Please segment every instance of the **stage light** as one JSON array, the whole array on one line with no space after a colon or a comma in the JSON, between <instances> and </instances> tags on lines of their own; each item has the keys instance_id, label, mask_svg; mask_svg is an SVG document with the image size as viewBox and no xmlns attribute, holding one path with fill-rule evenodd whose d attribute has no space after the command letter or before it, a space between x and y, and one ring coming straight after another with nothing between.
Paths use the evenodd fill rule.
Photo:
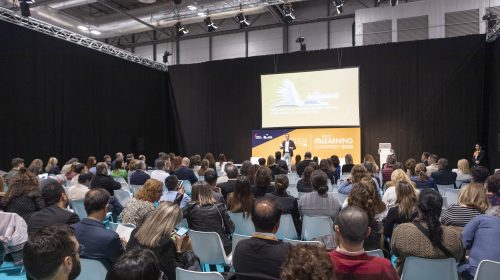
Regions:
<instances>
[{"instance_id":1,"label":"stage light","mask_svg":"<svg viewBox=\"0 0 500 280\"><path fill-rule=\"evenodd\" d=\"M497 15L494 14L490 12L490 13L485 14L482 19L487 22L487 28L490 29L491 29L496 25L497 21Z\"/></svg>"},{"instance_id":2,"label":"stage light","mask_svg":"<svg viewBox=\"0 0 500 280\"><path fill-rule=\"evenodd\" d=\"M290 22L294 20L295 20L294 10L293 9L291 3L285 3L283 7L283 20L286 22Z\"/></svg>"},{"instance_id":3,"label":"stage light","mask_svg":"<svg viewBox=\"0 0 500 280\"><path fill-rule=\"evenodd\" d=\"M334 4L336 8L336 10L338 14L342 14L343 12L343 10L344 0L334 0Z\"/></svg>"},{"instance_id":4,"label":"stage light","mask_svg":"<svg viewBox=\"0 0 500 280\"><path fill-rule=\"evenodd\" d=\"M215 25L213 21L212 21L210 17L207 17L205 20L206 26L207 24L208 32L212 32L217 30L215 29L218 29L218 26Z\"/></svg>"},{"instance_id":5,"label":"stage light","mask_svg":"<svg viewBox=\"0 0 500 280\"><path fill-rule=\"evenodd\" d=\"M76 27L79 29L83 31L88 32L89 30L89 28L85 26L79 25L81 26Z\"/></svg>"},{"instance_id":6,"label":"stage light","mask_svg":"<svg viewBox=\"0 0 500 280\"><path fill-rule=\"evenodd\" d=\"M302 36L301 36L296 39L296 43L299 43L300 45L300 50L302 51L306 51L306 49L305 38Z\"/></svg>"},{"instance_id":7,"label":"stage light","mask_svg":"<svg viewBox=\"0 0 500 280\"><path fill-rule=\"evenodd\" d=\"M172 55L173 54L168 51L165 51L163 57L163 61L164 63L168 63L168 57Z\"/></svg>"},{"instance_id":8,"label":"stage light","mask_svg":"<svg viewBox=\"0 0 500 280\"><path fill-rule=\"evenodd\" d=\"M396 6L398 4L398 0L390 0L391 7L392 6Z\"/></svg>"},{"instance_id":9,"label":"stage light","mask_svg":"<svg viewBox=\"0 0 500 280\"><path fill-rule=\"evenodd\" d=\"M101 32L97 30L91 30L90 33L94 35L101 35Z\"/></svg>"},{"instance_id":10,"label":"stage light","mask_svg":"<svg viewBox=\"0 0 500 280\"><path fill-rule=\"evenodd\" d=\"M34 3L36 1L32 0L32 1L27 0L23 0L19 2L21 13L22 16L26 17L30 17L31 15L30 11L30 7L29 5Z\"/></svg>"},{"instance_id":11,"label":"stage light","mask_svg":"<svg viewBox=\"0 0 500 280\"><path fill-rule=\"evenodd\" d=\"M177 37L180 37L188 33L189 33L189 31L186 27L182 25L180 21L178 22L174 25L176 29L176 33Z\"/></svg>"},{"instance_id":12,"label":"stage light","mask_svg":"<svg viewBox=\"0 0 500 280\"><path fill-rule=\"evenodd\" d=\"M250 26L251 23L248 20L249 17L244 15L241 11L236 17L239 23L240 29L246 28L246 27Z\"/></svg>"}]
</instances>

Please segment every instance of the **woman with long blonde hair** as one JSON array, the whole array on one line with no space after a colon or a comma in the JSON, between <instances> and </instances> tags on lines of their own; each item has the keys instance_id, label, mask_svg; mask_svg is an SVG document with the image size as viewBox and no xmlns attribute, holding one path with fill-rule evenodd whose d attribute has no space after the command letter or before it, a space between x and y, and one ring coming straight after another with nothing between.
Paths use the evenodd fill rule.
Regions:
<instances>
[{"instance_id":1,"label":"woman with long blonde hair","mask_svg":"<svg viewBox=\"0 0 500 280\"><path fill-rule=\"evenodd\" d=\"M457 171L456 169L457 177L456 181L462 181L469 180L472 178L469 166L469 164L468 160L464 159L460 159L457 163Z\"/></svg>"},{"instance_id":2,"label":"woman with long blonde hair","mask_svg":"<svg viewBox=\"0 0 500 280\"><path fill-rule=\"evenodd\" d=\"M482 184L472 183L471 184L464 186L460 191L458 199L458 203L450 205L445 211L441 217L441 223L444 225L449 225L459 227L463 227L474 217L485 213L490 206L486 191Z\"/></svg>"},{"instance_id":3,"label":"woman with long blonde hair","mask_svg":"<svg viewBox=\"0 0 500 280\"><path fill-rule=\"evenodd\" d=\"M397 169L393 171L391 175L391 180L386 184L389 186L384 193L383 197L383 201L389 208L395 205L397 198L395 186L400 182L406 182L410 184L414 189L415 193L416 191L415 187L416 189L415 183L412 182L410 178L403 169Z\"/></svg>"},{"instance_id":4,"label":"woman with long blonde hair","mask_svg":"<svg viewBox=\"0 0 500 280\"><path fill-rule=\"evenodd\" d=\"M57 164L58 164L58 159L55 157L50 157L45 168L45 171L50 175L58 175L61 173L59 168Z\"/></svg>"}]
</instances>

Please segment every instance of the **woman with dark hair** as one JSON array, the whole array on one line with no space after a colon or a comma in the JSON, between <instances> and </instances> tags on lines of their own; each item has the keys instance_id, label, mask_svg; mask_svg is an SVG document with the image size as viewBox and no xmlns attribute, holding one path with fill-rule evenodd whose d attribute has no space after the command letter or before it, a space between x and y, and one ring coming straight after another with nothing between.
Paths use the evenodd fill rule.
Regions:
<instances>
[{"instance_id":1,"label":"woman with dark hair","mask_svg":"<svg viewBox=\"0 0 500 280\"><path fill-rule=\"evenodd\" d=\"M96 157L94 156L89 156L87 160L86 166L88 171L89 170L92 169L97 163Z\"/></svg>"},{"instance_id":2,"label":"woman with dark hair","mask_svg":"<svg viewBox=\"0 0 500 280\"><path fill-rule=\"evenodd\" d=\"M227 164L227 159L225 155L222 153L221 152L218 156L217 161L215 165L216 165L216 169L215 171L219 174L225 174L224 169L226 162Z\"/></svg>"},{"instance_id":3,"label":"woman with dark hair","mask_svg":"<svg viewBox=\"0 0 500 280\"><path fill-rule=\"evenodd\" d=\"M314 170L311 175L311 183L313 187L313 192L305 194L300 198L298 203L299 211L302 217L306 215L309 216L329 216L334 222L339 212L341 207L340 203L333 193L328 191L328 187L327 183L328 179L327 175L321 170Z\"/></svg>"},{"instance_id":4,"label":"woman with dark hair","mask_svg":"<svg viewBox=\"0 0 500 280\"><path fill-rule=\"evenodd\" d=\"M295 161L293 165L291 167L291 171L293 172L297 172L297 168L296 168L298 163L301 161L301 155L299 154L298 153L295 157Z\"/></svg>"},{"instance_id":5,"label":"woman with dark hair","mask_svg":"<svg viewBox=\"0 0 500 280\"><path fill-rule=\"evenodd\" d=\"M294 222L295 227L298 233L302 232L301 231L301 223L297 200L296 198L288 194L286 190L289 185L289 181L287 175L281 174L276 176L275 185L276 190L273 192L265 195L275 199L280 206L282 214L290 214Z\"/></svg>"},{"instance_id":6,"label":"woman with dark hair","mask_svg":"<svg viewBox=\"0 0 500 280\"><path fill-rule=\"evenodd\" d=\"M416 176L416 172L415 170L416 164L417 164L415 159L411 158L410 157L407 161L406 159L405 166L407 174L409 177Z\"/></svg>"},{"instance_id":7,"label":"woman with dark hair","mask_svg":"<svg viewBox=\"0 0 500 280\"><path fill-rule=\"evenodd\" d=\"M323 171L326 174L330 181L332 185L335 183L335 179L334 172L331 171L329 166L328 161L327 159L322 159L319 164L319 169Z\"/></svg>"},{"instance_id":8,"label":"woman with dark hair","mask_svg":"<svg viewBox=\"0 0 500 280\"><path fill-rule=\"evenodd\" d=\"M253 192L255 198L257 199L264 196L267 192L268 193L274 192L275 188L271 185L272 179L272 172L268 167L262 166L257 170L255 180L255 184L252 188L252 194Z\"/></svg>"},{"instance_id":9,"label":"woman with dark hair","mask_svg":"<svg viewBox=\"0 0 500 280\"><path fill-rule=\"evenodd\" d=\"M426 167L424 163L418 163L415 167L415 176L411 177L411 181L412 181L416 184L416 188L422 190L420 189L431 188L437 190L437 187L435 183L433 178L427 175L427 171Z\"/></svg>"},{"instance_id":10,"label":"woman with dark hair","mask_svg":"<svg viewBox=\"0 0 500 280\"><path fill-rule=\"evenodd\" d=\"M396 205L390 208L386 217L384 221L384 234L386 238L391 238L393 231L395 225L405 223L412 222L416 218L418 214L417 207L417 196L412 185L407 182L401 181L395 185L397 199L396 200Z\"/></svg>"},{"instance_id":11,"label":"woman with dark hair","mask_svg":"<svg viewBox=\"0 0 500 280\"><path fill-rule=\"evenodd\" d=\"M43 173L43 161L40 159L34 159L30 164L28 168L28 172L30 172L37 176Z\"/></svg>"},{"instance_id":12,"label":"woman with dark hair","mask_svg":"<svg viewBox=\"0 0 500 280\"><path fill-rule=\"evenodd\" d=\"M44 206L44 202L41 196L39 185L39 181L37 176L29 172L25 168L21 168L18 174L11 179L9 183L9 188L1 202L1 209L6 212L15 213L19 215L28 223L29 220L34 212L41 210Z\"/></svg>"},{"instance_id":13,"label":"woman with dark hair","mask_svg":"<svg viewBox=\"0 0 500 280\"><path fill-rule=\"evenodd\" d=\"M304 170L302 177L297 183L297 191L306 193L307 192L312 192L313 190L311 183L311 175L314 170L313 167L309 166L307 166Z\"/></svg>"},{"instance_id":14,"label":"woman with dark hair","mask_svg":"<svg viewBox=\"0 0 500 280\"><path fill-rule=\"evenodd\" d=\"M284 262L281 273L281 280L300 280L304 279L325 280L335 280L335 276L332 262L325 248L321 246L307 245L290 246L290 248L287 257Z\"/></svg>"},{"instance_id":15,"label":"woman with dark hair","mask_svg":"<svg viewBox=\"0 0 500 280\"><path fill-rule=\"evenodd\" d=\"M122 159L117 159L115 162L115 169L111 172L111 176L114 177L123 177L126 182L128 178L128 173L126 169L124 167L124 163Z\"/></svg>"},{"instance_id":16,"label":"woman with dark hair","mask_svg":"<svg viewBox=\"0 0 500 280\"><path fill-rule=\"evenodd\" d=\"M339 157L337 155L333 155L330 157L332 160L333 164L335 168L335 172L334 177L335 175L335 181L337 182L340 178L341 174L340 161Z\"/></svg>"},{"instance_id":17,"label":"woman with dark hair","mask_svg":"<svg viewBox=\"0 0 500 280\"><path fill-rule=\"evenodd\" d=\"M345 157L345 163L342 167L342 174L350 173L352 169L354 166L353 162L353 158L351 154L346 154Z\"/></svg>"},{"instance_id":18,"label":"woman with dark hair","mask_svg":"<svg viewBox=\"0 0 500 280\"><path fill-rule=\"evenodd\" d=\"M243 161L239 171L241 176L246 176L247 178L250 174L250 171L253 165L252 164L249 160L244 160L246 161Z\"/></svg>"},{"instance_id":19,"label":"woman with dark hair","mask_svg":"<svg viewBox=\"0 0 500 280\"><path fill-rule=\"evenodd\" d=\"M105 280L120 280L124 279L133 280L145 280L149 279L160 280L167 279L162 274L158 259L152 250L136 248L124 253L107 273Z\"/></svg>"},{"instance_id":20,"label":"woman with dark hair","mask_svg":"<svg viewBox=\"0 0 500 280\"><path fill-rule=\"evenodd\" d=\"M253 164L250 168L249 170L248 177L252 185L255 185L256 179L256 174L259 169L260 169L260 165L256 164Z\"/></svg>"},{"instance_id":21,"label":"woman with dark hair","mask_svg":"<svg viewBox=\"0 0 500 280\"><path fill-rule=\"evenodd\" d=\"M205 182L195 182L192 187L192 201L187 204L183 209L183 213L188 223L190 229L198 231L209 232L217 232L220 237L226 253L227 254L231 253L231 241L229 237L234 232L234 225L229 216L225 205L216 201L213 196L211 187Z\"/></svg>"},{"instance_id":22,"label":"woman with dark hair","mask_svg":"<svg viewBox=\"0 0 500 280\"><path fill-rule=\"evenodd\" d=\"M484 166L485 164L484 158L485 154L485 152L482 148L482 145L478 143L475 146L474 152L473 153L472 160L473 166L477 166L480 165Z\"/></svg>"},{"instance_id":23,"label":"woman with dark hair","mask_svg":"<svg viewBox=\"0 0 500 280\"><path fill-rule=\"evenodd\" d=\"M486 191L487 196L491 206L500 206L500 172L497 172L493 175L489 176L485 183Z\"/></svg>"},{"instance_id":24,"label":"woman with dark hair","mask_svg":"<svg viewBox=\"0 0 500 280\"><path fill-rule=\"evenodd\" d=\"M81 163L76 163L74 167L74 170L75 174L72 179L70 185L73 186L78 184L78 179L80 175L81 174L87 172L86 165L85 165Z\"/></svg>"},{"instance_id":25,"label":"woman with dark hair","mask_svg":"<svg viewBox=\"0 0 500 280\"><path fill-rule=\"evenodd\" d=\"M418 212L418 217L413 222L401 224L394 229L391 241L391 253L398 257L397 266L400 272L402 272L402 267L406 257L411 256L430 259L435 259L454 258L458 261L462 260L463 252L463 248L461 240L460 233L451 227L441 225L439 218L442 210L443 200L439 192L429 188L421 190L417 204Z\"/></svg>"},{"instance_id":26,"label":"woman with dark hair","mask_svg":"<svg viewBox=\"0 0 500 280\"><path fill-rule=\"evenodd\" d=\"M285 170L280 167L276 162L275 158L273 155L269 155L267 159L267 167L271 170L272 174L272 179L274 180L277 175L282 174L287 174L289 170Z\"/></svg>"},{"instance_id":27,"label":"woman with dark hair","mask_svg":"<svg viewBox=\"0 0 500 280\"><path fill-rule=\"evenodd\" d=\"M209 169L209 161L207 159L203 159L201 162L201 165L197 173L199 177L200 176L204 176L205 174Z\"/></svg>"},{"instance_id":28,"label":"woman with dark hair","mask_svg":"<svg viewBox=\"0 0 500 280\"><path fill-rule=\"evenodd\" d=\"M250 214L255 201L255 199L251 190L251 184L247 176L240 176L236 181L234 192L229 193L227 197L227 206L229 211L235 213L241 213L242 211L244 217L248 217Z\"/></svg>"},{"instance_id":29,"label":"woman with dark hair","mask_svg":"<svg viewBox=\"0 0 500 280\"><path fill-rule=\"evenodd\" d=\"M209 168L213 168L211 169L216 170L216 163L214 155L211 153L206 153L204 159L207 159L209 162Z\"/></svg>"}]
</instances>

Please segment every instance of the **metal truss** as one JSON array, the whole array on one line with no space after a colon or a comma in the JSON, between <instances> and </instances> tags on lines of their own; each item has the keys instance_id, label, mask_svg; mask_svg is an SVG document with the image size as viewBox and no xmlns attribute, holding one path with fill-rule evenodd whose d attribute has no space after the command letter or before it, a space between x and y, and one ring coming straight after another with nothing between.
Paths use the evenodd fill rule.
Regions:
<instances>
[{"instance_id":1,"label":"metal truss","mask_svg":"<svg viewBox=\"0 0 500 280\"><path fill-rule=\"evenodd\" d=\"M167 71L168 67L166 64L147 59L121 49L67 30L33 18L31 17L24 17L8 9L0 7L0 20L2 20L39 32L76 44L114 56L162 71Z\"/></svg>"}]
</instances>

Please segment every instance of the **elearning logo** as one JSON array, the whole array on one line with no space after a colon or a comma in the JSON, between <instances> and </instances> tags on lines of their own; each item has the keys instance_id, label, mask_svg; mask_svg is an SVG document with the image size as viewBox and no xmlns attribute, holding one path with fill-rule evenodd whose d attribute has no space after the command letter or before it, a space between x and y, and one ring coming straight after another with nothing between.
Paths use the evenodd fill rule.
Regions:
<instances>
[{"instance_id":1,"label":"elearning logo","mask_svg":"<svg viewBox=\"0 0 500 280\"><path fill-rule=\"evenodd\" d=\"M275 94L275 98L272 100L271 109L275 111L277 110L281 110L292 107L330 107L331 105L330 100L339 98L339 93L322 93L315 91L308 94L304 100L302 100L293 81L288 79L284 79L280 87L276 90Z\"/></svg>"}]
</instances>

